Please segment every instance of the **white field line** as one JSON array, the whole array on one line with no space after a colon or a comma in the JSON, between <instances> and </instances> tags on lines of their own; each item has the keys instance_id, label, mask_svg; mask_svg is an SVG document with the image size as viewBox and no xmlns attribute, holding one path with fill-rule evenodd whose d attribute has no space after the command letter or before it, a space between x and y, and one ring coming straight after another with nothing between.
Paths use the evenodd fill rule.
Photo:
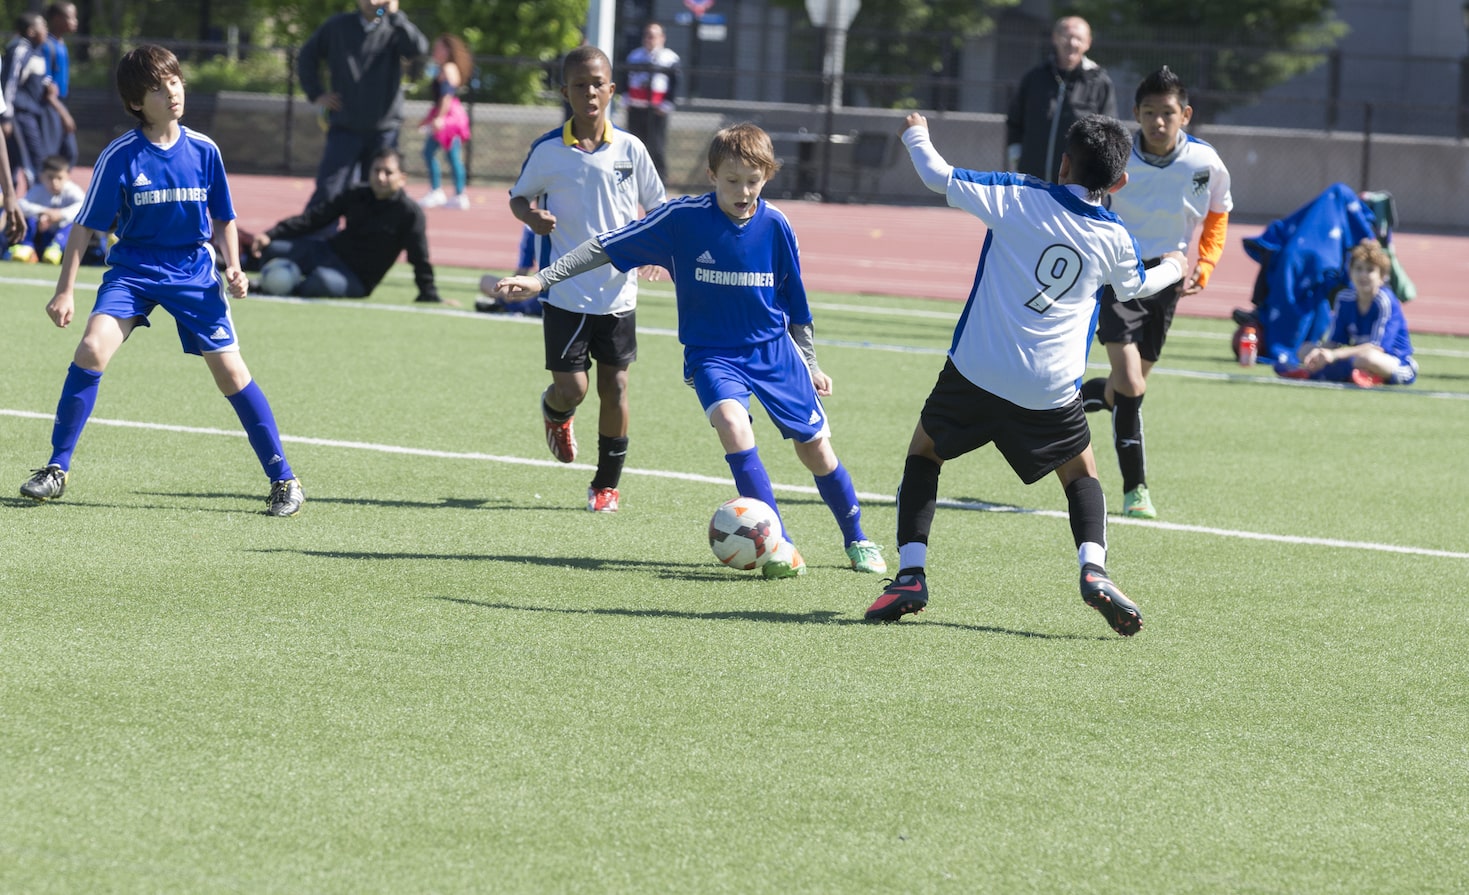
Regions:
<instances>
[{"instance_id":1,"label":"white field line","mask_svg":"<svg viewBox=\"0 0 1469 895\"><path fill-rule=\"evenodd\" d=\"M1469 553L1369 542L1272 534L1111 516L1109 524L1137 525L1162 530L1218 537L1454 559L1469 559ZM283 435L282 442L348 450L356 450L439 459L595 471L595 467L588 464L564 464L551 459L534 459L476 452L457 452L366 442ZM243 438L243 431L99 418L89 419L89 425L142 429L181 434ZM950 509L1030 515L1061 519L1069 518L1066 512L1013 507L982 502L941 499L938 506ZM623 472L628 475L688 481L728 487L728 477L703 475L665 470L626 468ZM50 421L52 414L0 408L0 416ZM772 484L777 491L810 495L819 493L813 485ZM859 499L871 503L894 503L894 495L859 491Z\"/></svg>"}]
</instances>

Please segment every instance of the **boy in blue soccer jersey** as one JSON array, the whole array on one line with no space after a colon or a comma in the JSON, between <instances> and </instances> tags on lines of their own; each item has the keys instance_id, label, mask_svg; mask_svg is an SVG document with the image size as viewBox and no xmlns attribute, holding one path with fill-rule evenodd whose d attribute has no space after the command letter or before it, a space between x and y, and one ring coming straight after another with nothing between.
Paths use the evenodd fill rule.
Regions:
<instances>
[{"instance_id":1,"label":"boy in blue soccer jersey","mask_svg":"<svg viewBox=\"0 0 1469 895\"><path fill-rule=\"evenodd\" d=\"M685 347L685 373L722 444L739 493L776 507L772 484L756 448L749 410L749 398L756 397L784 437L793 441L798 458L812 472L819 492L840 526L849 564L858 571L880 573L887 570L880 551L862 532L860 506L851 478L830 447L828 422L819 397L831 394L832 380L820 370L815 358L811 314L802 282L796 238L784 214L760 199L762 189L779 168L768 134L752 124L739 124L717 132L708 150L708 175L715 188L712 193L670 201L641 220L588 240L533 277L513 277L500 281L499 292L511 296L532 295L562 280L609 263L621 271L654 264L672 272L676 293L679 339ZM804 574L805 562L787 534L786 543L762 569L765 577L780 578Z\"/></svg>"},{"instance_id":2,"label":"boy in blue soccer jersey","mask_svg":"<svg viewBox=\"0 0 1469 895\"><path fill-rule=\"evenodd\" d=\"M1338 293L1326 337L1319 345L1304 345L1300 350L1301 364L1294 368L1278 368L1277 373L1287 378L1351 383L1367 389L1381 384L1408 385L1415 381L1418 370L1401 303L1386 283L1391 267L1391 260L1379 241L1367 238L1351 251L1348 272L1352 286Z\"/></svg>"},{"instance_id":3,"label":"boy in blue soccer jersey","mask_svg":"<svg viewBox=\"0 0 1469 895\"><path fill-rule=\"evenodd\" d=\"M218 387L234 408L271 484L266 513L273 516L293 516L305 501L301 486L287 463L270 406L242 360L225 290L234 298L244 297L248 284L241 269L232 202L219 149L209 138L178 123L184 112L184 86L177 57L163 46L143 45L125 54L117 66L117 88L127 110L141 125L110 143L99 156L86 197L66 242L56 292L45 309L57 327L68 327L74 316L73 292L79 264L93 235L116 227L117 241L63 387L55 418L51 461L20 487L22 495L41 502L63 496L74 449L94 406L101 377L113 355L137 326L149 326L148 315L160 305L173 316L185 352L203 357ZM210 234L215 234L225 255L224 284L217 273Z\"/></svg>"},{"instance_id":4,"label":"boy in blue soccer jersey","mask_svg":"<svg viewBox=\"0 0 1469 895\"><path fill-rule=\"evenodd\" d=\"M1196 231L1199 235L1196 268L1182 281L1145 298L1121 299L1111 290L1104 292L1096 338L1106 347L1111 369L1109 377L1089 380L1081 388L1086 411L1111 410L1114 441L1124 491L1123 516L1151 519L1158 516L1146 482L1146 456L1141 408L1150 371L1159 358L1179 299L1202 291L1223 251L1232 202L1229 172L1212 146L1182 131L1192 116L1187 88L1166 65L1142 80L1135 93L1134 115L1140 126L1129 157L1127 186L1112 196L1111 208L1137 240L1146 266L1154 264L1166 251L1187 251Z\"/></svg>"},{"instance_id":5,"label":"boy in blue soccer jersey","mask_svg":"<svg viewBox=\"0 0 1469 895\"><path fill-rule=\"evenodd\" d=\"M1128 637L1141 629L1141 612L1111 581L1106 571L1106 509L1077 385L1085 367L1099 291L1105 283L1125 298L1151 294L1180 278L1186 261L1181 251L1165 252L1159 264L1145 271L1135 242L1115 215L1101 207L1101 200L1127 183L1128 132L1118 120L1096 115L1081 117L1069 130L1057 186L1025 175L954 169L933 148L924 116L912 112L906 120L902 138L924 185L982 220L988 228L971 294L959 319L944 368L923 407L910 446L898 494L897 521L900 572L865 613L867 621L895 621L928 605L927 554L942 463L993 442L1023 482L1030 484L1054 471L1064 490L1079 564L1081 596L1120 634Z\"/></svg>"},{"instance_id":6,"label":"boy in blue soccer jersey","mask_svg":"<svg viewBox=\"0 0 1469 895\"><path fill-rule=\"evenodd\" d=\"M609 117L615 88L610 61L599 48L584 45L569 52L564 60L562 93L570 109L570 120L534 141L511 192L510 211L537 236L539 263L544 266L595 234L624 225L638 216L639 205L647 211L664 203L666 193L646 149L638 138L613 126ZM553 382L542 393L541 406L548 447L558 461L571 464L578 455L572 417L588 394L590 367L596 362L596 388L600 406L597 468L588 489L588 511L614 513L620 508L619 483L628 448L629 413L628 392L629 367L637 357L636 324L637 273L609 270L588 273L547 291L541 298L546 365Z\"/></svg>"}]
</instances>

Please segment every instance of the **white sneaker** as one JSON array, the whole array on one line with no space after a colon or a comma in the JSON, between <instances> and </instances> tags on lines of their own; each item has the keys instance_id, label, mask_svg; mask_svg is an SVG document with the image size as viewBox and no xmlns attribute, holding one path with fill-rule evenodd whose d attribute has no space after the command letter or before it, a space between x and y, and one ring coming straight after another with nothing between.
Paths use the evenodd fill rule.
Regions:
<instances>
[{"instance_id":1,"label":"white sneaker","mask_svg":"<svg viewBox=\"0 0 1469 895\"><path fill-rule=\"evenodd\" d=\"M431 208L444 206L448 200L442 189L435 189L422 198L419 203L423 208Z\"/></svg>"},{"instance_id":2,"label":"white sneaker","mask_svg":"<svg viewBox=\"0 0 1469 895\"><path fill-rule=\"evenodd\" d=\"M470 200L468 196L460 193L446 203L449 207L462 210L466 210L470 208Z\"/></svg>"}]
</instances>

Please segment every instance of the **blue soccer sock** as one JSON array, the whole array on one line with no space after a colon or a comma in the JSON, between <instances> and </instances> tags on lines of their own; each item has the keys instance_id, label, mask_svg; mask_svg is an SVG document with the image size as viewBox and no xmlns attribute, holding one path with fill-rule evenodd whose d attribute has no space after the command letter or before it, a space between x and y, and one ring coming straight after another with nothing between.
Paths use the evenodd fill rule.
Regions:
<instances>
[{"instance_id":1,"label":"blue soccer sock","mask_svg":"<svg viewBox=\"0 0 1469 895\"><path fill-rule=\"evenodd\" d=\"M53 452L49 463L69 471L73 452L83 429L93 410L102 373L81 368L74 363L69 368L58 404L53 427L52 440Z\"/></svg>"},{"instance_id":2,"label":"blue soccer sock","mask_svg":"<svg viewBox=\"0 0 1469 895\"><path fill-rule=\"evenodd\" d=\"M859 541L867 540L861 525L861 508L849 474L840 461L834 471L824 476L813 476L819 493L840 526L843 537L843 546Z\"/></svg>"},{"instance_id":3,"label":"blue soccer sock","mask_svg":"<svg viewBox=\"0 0 1469 895\"><path fill-rule=\"evenodd\" d=\"M758 455L758 448L754 447L747 450L724 455L733 475L739 496L759 499L774 509L779 517L779 510L773 493L773 489L768 473Z\"/></svg>"},{"instance_id":4,"label":"blue soccer sock","mask_svg":"<svg viewBox=\"0 0 1469 895\"><path fill-rule=\"evenodd\" d=\"M241 391L227 397L244 427L248 440L255 452L268 479L273 482L295 478L291 468L285 459L279 432L267 399L253 379Z\"/></svg>"}]
</instances>

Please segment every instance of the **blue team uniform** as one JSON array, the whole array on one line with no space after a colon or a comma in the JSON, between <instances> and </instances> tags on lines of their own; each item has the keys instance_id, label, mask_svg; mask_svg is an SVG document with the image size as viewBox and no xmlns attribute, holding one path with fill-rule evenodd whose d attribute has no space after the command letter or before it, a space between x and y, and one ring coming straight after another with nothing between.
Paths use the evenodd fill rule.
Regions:
<instances>
[{"instance_id":1,"label":"blue team uniform","mask_svg":"<svg viewBox=\"0 0 1469 895\"><path fill-rule=\"evenodd\" d=\"M735 224L719 207L713 193L670 201L641 219L598 237L611 262L621 271L652 264L668 269L675 284L679 340L685 347L685 377L692 382L707 415L720 402L734 399L748 408L750 395L757 397L784 437L808 442L829 433L827 420L804 359L787 331L790 324L811 324L812 318L800 271L797 240L784 214L762 200L745 225Z\"/></svg>"},{"instance_id":2,"label":"blue team uniform","mask_svg":"<svg viewBox=\"0 0 1469 895\"><path fill-rule=\"evenodd\" d=\"M1378 290L1364 314L1357 305L1357 292L1350 287L1338 293L1326 341L1334 344L1348 346L1370 343L1399 360L1399 369L1390 380L1395 384L1411 384L1416 378L1417 367L1402 305L1392 290L1384 286ZM1322 368L1314 377L1332 381L1348 381L1354 362L1348 358Z\"/></svg>"},{"instance_id":3,"label":"blue team uniform","mask_svg":"<svg viewBox=\"0 0 1469 895\"><path fill-rule=\"evenodd\" d=\"M201 133L181 126L179 139L166 150L151 143L138 128L112 141L99 157L76 223L99 232L115 229L118 240L109 253L108 262L92 313L138 320L143 326L154 307L161 305L175 318L184 352L194 354L237 349L236 335L209 238L213 220L228 221L236 218L222 160L217 144Z\"/></svg>"}]
</instances>

